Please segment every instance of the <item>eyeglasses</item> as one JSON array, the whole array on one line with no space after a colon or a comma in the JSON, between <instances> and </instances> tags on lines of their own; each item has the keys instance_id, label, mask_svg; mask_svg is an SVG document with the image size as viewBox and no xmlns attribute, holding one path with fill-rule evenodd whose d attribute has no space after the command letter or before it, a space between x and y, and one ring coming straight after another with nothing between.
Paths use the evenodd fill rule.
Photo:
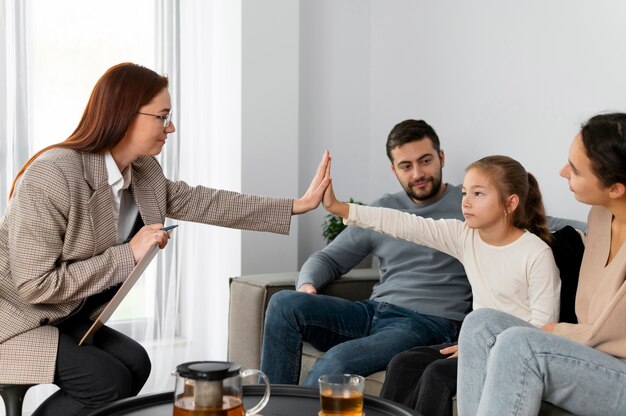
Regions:
<instances>
[{"instance_id":1,"label":"eyeglasses","mask_svg":"<svg viewBox=\"0 0 626 416\"><path fill-rule=\"evenodd\" d=\"M172 112L171 110L167 115L160 115L148 113L140 112L136 112L139 114L151 116L163 121L163 128L167 128L171 124Z\"/></svg>"}]
</instances>

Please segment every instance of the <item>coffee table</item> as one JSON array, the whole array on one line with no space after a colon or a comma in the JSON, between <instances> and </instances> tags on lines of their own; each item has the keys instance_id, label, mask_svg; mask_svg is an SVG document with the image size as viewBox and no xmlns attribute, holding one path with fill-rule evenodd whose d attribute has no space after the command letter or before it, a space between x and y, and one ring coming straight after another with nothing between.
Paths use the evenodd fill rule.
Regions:
<instances>
[{"instance_id":1,"label":"coffee table","mask_svg":"<svg viewBox=\"0 0 626 416\"><path fill-rule=\"evenodd\" d=\"M319 393L318 389L291 385L271 385L271 393L269 402L258 416L317 416L320 409ZM123 415L144 416L172 416L173 410L173 392L166 392L157 394L145 395L121 400L110 404L94 412L89 416L119 416ZM416 412L398 404L371 396L366 395L364 401L364 411L366 416L420 416ZM264 391L264 386L258 385L247 385L243 387L244 395L244 406L249 408L259 401Z\"/></svg>"}]
</instances>

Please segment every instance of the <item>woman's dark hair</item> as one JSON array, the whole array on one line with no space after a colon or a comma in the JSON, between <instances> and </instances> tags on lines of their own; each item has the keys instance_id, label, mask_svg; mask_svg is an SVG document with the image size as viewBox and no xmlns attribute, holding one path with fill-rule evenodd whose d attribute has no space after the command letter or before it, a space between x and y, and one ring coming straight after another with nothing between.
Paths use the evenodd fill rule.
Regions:
<instances>
[{"instance_id":1,"label":"woman's dark hair","mask_svg":"<svg viewBox=\"0 0 626 416\"><path fill-rule=\"evenodd\" d=\"M620 183L626 185L626 114L622 113L611 113L607 114L596 115L583 124L581 131L582 141L586 152L591 162L591 167L594 173L598 178L603 186L608 187L616 183Z\"/></svg>"},{"instance_id":2,"label":"woman's dark hair","mask_svg":"<svg viewBox=\"0 0 626 416\"><path fill-rule=\"evenodd\" d=\"M397 147L410 142L417 141L427 138L431 140L434 149L439 153L440 149L440 144L439 139L434 129L423 120L414 120L410 119L401 122L394 126L394 127L389 134L386 144L386 152L389 159L393 164L393 159L391 154L391 150Z\"/></svg>"},{"instance_id":3,"label":"woman's dark hair","mask_svg":"<svg viewBox=\"0 0 626 416\"><path fill-rule=\"evenodd\" d=\"M121 63L110 68L103 74L94 87L82 117L77 127L70 137L64 141L47 147L34 154L19 171L14 180L9 197L12 195L16 182L30 164L42 153L53 148L66 148L87 153L98 153L112 148L122 139L141 107L149 102L160 92L168 86L168 79L145 67L131 63Z\"/></svg>"},{"instance_id":4,"label":"woman's dark hair","mask_svg":"<svg viewBox=\"0 0 626 416\"><path fill-rule=\"evenodd\" d=\"M502 205L506 207L506 199L515 193L519 198L519 203L517 209L513 211L510 220L515 227L528 230L550 245L552 239L552 235L548 227L542 198L538 183L533 175L527 172L519 162L507 156L496 155L485 157L473 163L466 168L466 172L474 168L479 169L490 177L498 192Z\"/></svg>"}]
</instances>

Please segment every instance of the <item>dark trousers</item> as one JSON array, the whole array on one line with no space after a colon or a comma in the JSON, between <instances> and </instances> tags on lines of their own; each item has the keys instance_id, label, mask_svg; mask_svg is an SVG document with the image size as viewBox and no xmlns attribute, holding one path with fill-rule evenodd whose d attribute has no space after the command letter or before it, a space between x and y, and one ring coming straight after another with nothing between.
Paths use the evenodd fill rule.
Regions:
<instances>
[{"instance_id":1,"label":"dark trousers","mask_svg":"<svg viewBox=\"0 0 626 416\"><path fill-rule=\"evenodd\" d=\"M92 323L85 315L73 318L59 326L59 342L54 382L60 389L41 404L32 416L86 415L105 404L120 399L137 395L147 380L151 369L149 357L142 346L130 338L106 326L99 329L88 343L82 346L76 345Z\"/></svg>"},{"instance_id":2,"label":"dark trousers","mask_svg":"<svg viewBox=\"0 0 626 416\"><path fill-rule=\"evenodd\" d=\"M439 353L439 350L454 344L444 344L430 347L417 347L394 356L388 366L384 384L380 396L384 398L397 402L414 409L426 416L452 416L452 399L456 393L458 358L449 358Z\"/></svg>"}]
</instances>

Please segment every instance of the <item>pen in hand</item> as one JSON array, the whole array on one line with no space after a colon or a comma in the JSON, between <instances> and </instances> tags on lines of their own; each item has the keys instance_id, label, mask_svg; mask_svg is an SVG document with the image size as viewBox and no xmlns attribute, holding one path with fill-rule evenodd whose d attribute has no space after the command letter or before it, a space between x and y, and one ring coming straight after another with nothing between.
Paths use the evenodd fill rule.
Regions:
<instances>
[{"instance_id":1,"label":"pen in hand","mask_svg":"<svg viewBox=\"0 0 626 416\"><path fill-rule=\"evenodd\" d=\"M176 228L177 227L179 226L177 225L170 225L172 226L168 226L160 229L163 231L169 231Z\"/></svg>"}]
</instances>

